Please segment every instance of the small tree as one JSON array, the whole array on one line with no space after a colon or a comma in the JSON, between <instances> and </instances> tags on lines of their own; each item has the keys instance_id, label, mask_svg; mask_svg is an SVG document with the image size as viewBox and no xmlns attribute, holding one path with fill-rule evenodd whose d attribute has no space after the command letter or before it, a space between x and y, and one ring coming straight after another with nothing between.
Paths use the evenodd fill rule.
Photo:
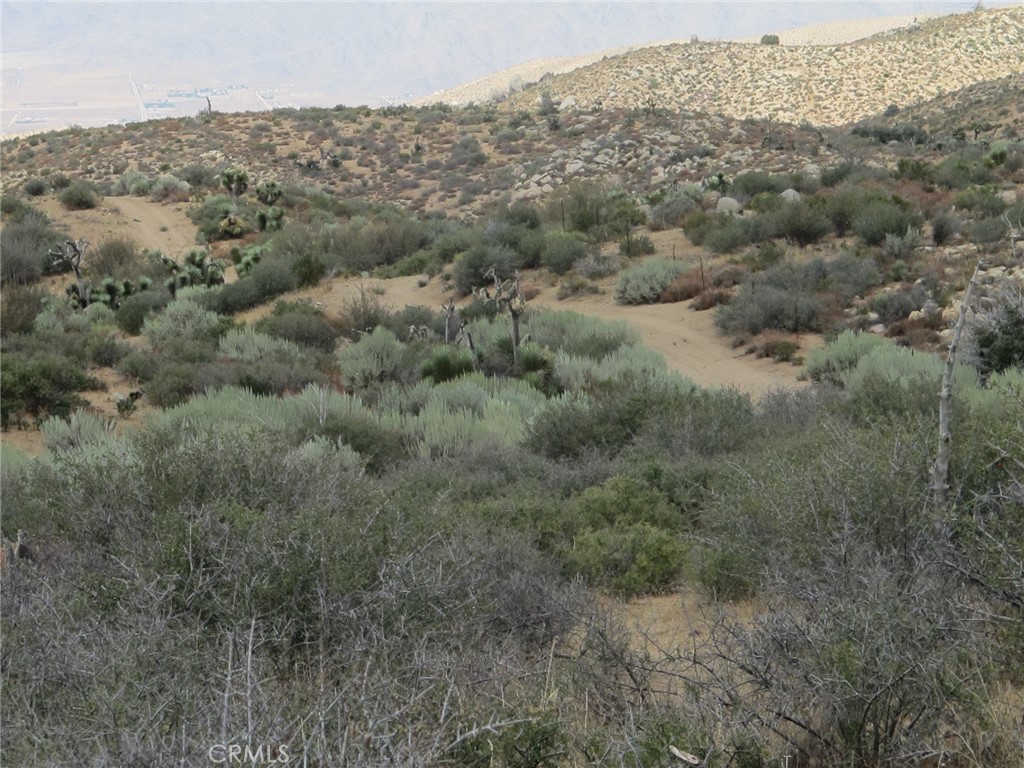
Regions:
<instances>
[{"instance_id":1,"label":"small tree","mask_svg":"<svg viewBox=\"0 0 1024 768\"><path fill-rule=\"evenodd\" d=\"M232 207L231 212L233 216L238 214L238 199L248 189L249 183L249 175L245 170L237 166L233 166L223 171L221 175L221 182L224 187L232 197Z\"/></svg>"},{"instance_id":2,"label":"small tree","mask_svg":"<svg viewBox=\"0 0 1024 768\"><path fill-rule=\"evenodd\" d=\"M494 293L493 300L500 311L508 311L512 322L511 337L512 354L514 367L518 366L519 358L518 353L521 341L520 328L520 318L525 311L526 301L521 290L518 269L510 280L500 280L493 267L484 276L494 280Z\"/></svg>"},{"instance_id":3,"label":"small tree","mask_svg":"<svg viewBox=\"0 0 1024 768\"><path fill-rule=\"evenodd\" d=\"M81 307L88 306L90 297L88 284L82 276L81 263L90 244L88 240L80 239L76 241L66 240L62 245L51 250L49 254L55 266L69 267L75 272L78 302Z\"/></svg>"},{"instance_id":4,"label":"small tree","mask_svg":"<svg viewBox=\"0 0 1024 768\"><path fill-rule=\"evenodd\" d=\"M775 46L780 45L780 39L778 35L772 34L766 34L761 37L760 42L761 45L773 45Z\"/></svg>"},{"instance_id":5,"label":"small tree","mask_svg":"<svg viewBox=\"0 0 1024 768\"><path fill-rule=\"evenodd\" d=\"M279 183L273 180L268 180L258 183L255 190L257 199L263 204L267 206L274 206L283 193L283 191Z\"/></svg>"}]
</instances>

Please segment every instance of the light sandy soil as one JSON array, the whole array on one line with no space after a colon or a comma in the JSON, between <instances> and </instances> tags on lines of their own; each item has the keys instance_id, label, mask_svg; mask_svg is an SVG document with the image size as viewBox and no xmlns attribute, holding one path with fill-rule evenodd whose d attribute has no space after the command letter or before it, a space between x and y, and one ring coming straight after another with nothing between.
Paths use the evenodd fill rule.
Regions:
<instances>
[{"instance_id":1,"label":"light sandy soil","mask_svg":"<svg viewBox=\"0 0 1024 768\"><path fill-rule=\"evenodd\" d=\"M801 368L754 357L731 348L728 339L719 334L713 325L713 312L696 312L689 309L687 303L629 306L616 304L610 288L614 281L605 281L606 293L573 299L557 300L557 287L541 284L531 274L524 277L524 287L540 288L540 293L530 300L530 305L573 311L607 320L624 320L639 332L645 345L663 355L670 369L677 371L703 387L733 387L757 396L776 388L802 386L796 379ZM337 315L362 287L377 295L383 304L399 309L407 305L422 305L437 309L453 295L434 280L420 288L420 277L406 277L388 280L366 279L336 280L327 285L295 293L283 298L306 298L320 304L329 315ZM237 319L251 322L269 313L272 307L262 306L237 315ZM818 335L806 335L799 338L803 352L822 343Z\"/></svg>"},{"instance_id":2,"label":"light sandy soil","mask_svg":"<svg viewBox=\"0 0 1024 768\"><path fill-rule=\"evenodd\" d=\"M161 251L166 255L179 258L196 245L196 229L187 215L187 205L183 203L164 204L137 197L105 197L97 209L81 211L67 211L54 196L48 195L32 201L34 205L43 211L72 239L86 238L95 248L107 238L129 236L140 248Z\"/></svg>"}]
</instances>

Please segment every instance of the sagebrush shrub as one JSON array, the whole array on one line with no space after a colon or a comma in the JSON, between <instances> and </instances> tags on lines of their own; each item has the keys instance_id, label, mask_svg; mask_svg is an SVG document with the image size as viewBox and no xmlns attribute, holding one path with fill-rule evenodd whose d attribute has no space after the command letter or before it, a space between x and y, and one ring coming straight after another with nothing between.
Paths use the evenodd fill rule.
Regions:
<instances>
[{"instance_id":1,"label":"sagebrush shrub","mask_svg":"<svg viewBox=\"0 0 1024 768\"><path fill-rule=\"evenodd\" d=\"M919 215L894 201L878 201L869 202L855 217L852 224L852 229L865 244L873 246L881 245L887 235L901 236L909 229L919 228L922 219Z\"/></svg>"},{"instance_id":2,"label":"sagebrush shrub","mask_svg":"<svg viewBox=\"0 0 1024 768\"><path fill-rule=\"evenodd\" d=\"M616 289L616 301L621 304L642 304L657 303L662 293L685 268L681 263L660 259L654 259L622 271Z\"/></svg>"},{"instance_id":3,"label":"sagebrush shrub","mask_svg":"<svg viewBox=\"0 0 1024 768\"><path fill-rule=\"evenodd\" d=\"M0 263L0 281L14 283L25 284L33 282L50 269L53 259L48 255L50 250L58 245L63 239L62 234L52 227L45 215L28 208L20 217L11 217L0 230L0 252L2 256Z\"/></svg>"},{"instance_id":4,"label":"sagebrush shrub","mask_svg":"<svg viewBox=\"0 0 1024 768\"><path fill-rule=\"evenodd\" d=\"M837 386L841 385L847 372L855 368L860 360L875 348L888 342L873 334L845 330L833 341L823 347L812 349L807 356L805 364L804 375L812 381L829 383Z\"/></svg>"},{"instance_id":5,"label":"sagebrush shrub","mask_svg":"<svg viewBox=\"0 0 1024 768\"><path fill-rule=\"evenodd\" d=\"M882 244L882 253L885 258L895 260L905 260L909 258L919 243L920 231L908 226L907 230L902 235L887 233Z\"/></svg>"},{"instance_id":6,"label":"sagebrush shrub","mask_svg":"<svg viewBox=\"0 0 1024 768\"><path fill-rule=\"evenodd\" d=\"M60 193L59 198L60 202L69 210L83 210L95 208L99 205L100 199L98 194L92 185L82 181L78 181L73 183Z\"/></svg>"},{"instance_id":7,"label":"sagebrush shrub","mask_svg":"<svg viewBox=\"0 0 1024 768\"><path fill-rule=\"evenodd\" d=\"M188 202L191 190L189 183L169 174L162 174L151 184L149 195L152 200L159 202Z\"/></svg>"},{"instance_id":8,"label":"sagebrush shrub","mask_svg":"<svg viewBox=\"0 0 1024 768\"><path fill-rule=\"evenodd\" d=\"M377 327L370 333L362 337L359 341L340 350L338 354L338 361L343 380L347 386L358 392L379 387L388 382L399 380L402 371L403 355L403 345L391 331L382 327Z\"/></svg>"},{"instance_id":9,"label":"sagebrush shrub","mask_svg":"<svg viewBox=\"0 0 1024 768\"><path fill-rule=\"evenodd\" d=\"M214 312L204 309L193 301L179 299L168 304L162 313L145 318L142 327L142 332L154 347L158 348L171 342L210 341L222 326L220 317Z\"/></svg>"}]
</instances>

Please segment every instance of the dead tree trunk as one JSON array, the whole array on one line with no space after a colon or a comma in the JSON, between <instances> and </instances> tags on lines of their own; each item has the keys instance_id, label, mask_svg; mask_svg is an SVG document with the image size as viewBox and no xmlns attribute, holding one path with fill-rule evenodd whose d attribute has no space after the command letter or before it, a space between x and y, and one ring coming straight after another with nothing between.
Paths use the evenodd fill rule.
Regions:
<instances>
[{"instance_id":1,"label":"dead tree trunk","mask_svg":"<svg viewBox=\"0 0 1024 768\"><path fill-rule=\"evenodd\" d=\"M445 316L445 324L444 341L446 344L450 342L452 338L451 330L456 309L453 299L450 298L447 304L441 306Z\"/></svg>"},{"instance_id":2,"label":"dead tree trunk","mask_svg":"<svg viewBox=\"0 0 1024 768\"><path fill-rule=\"evenodd\" d=\"M75 273L79 302L82 308L89 305L89 293L88 286L82 275L81 268L81 262L90 244L88 240L80 239L76 241L67 240L62 245L51 250L48 254L53 260L54 265L69 266Z\"/></svg>"},{"instance_id":3,"label":"dead tree trunk","mask_svg":"<svg viewBox=\"0 0 1024 768\"><path fill-rule=\"evenodd\" d=\"M940 507L945 505L949 486L948 476L951 442L951 434L950 425L956 356L961 335L964 328L972 294L983 266L979 262L968 284L963 297L958 318L953 333L944 369L939 399L939 440L936 458L932 468L932 478L931 487L934 503Z\"/></svg>"},{"instance_id":4,"label":"dead tree trunk","mask_svg":"<svg viewBox=\"0 0 1024 768\"><path fill-rule=\"evenodd\" d=\"M525 310L525 301L520 286L518 270L512 279L504 281L497 276L493 266L484 276L494 280L495 293L494 300L499 310L508 310L511 320L511 332L512 362L514 368L518 366L518 352L521 341L520 324L520 319Z\"/></svg>"}]
</instances>

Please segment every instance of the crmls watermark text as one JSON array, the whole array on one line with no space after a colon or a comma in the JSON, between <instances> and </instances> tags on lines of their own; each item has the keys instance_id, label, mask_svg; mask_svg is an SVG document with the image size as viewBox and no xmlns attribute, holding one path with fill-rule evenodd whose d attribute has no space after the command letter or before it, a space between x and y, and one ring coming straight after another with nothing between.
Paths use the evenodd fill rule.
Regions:
<instances>
[{"instance_id":1,"label":"crmls watermark text","mask_svg":"<svg viewBox=\"0 0 1024 768\"><path fill-rule=\"evenodd\" d=\"M290 757L288 745L281 745L263 744L259 745L239 744L213 744L208 751L209 760L216 765L263 765L288 764Z\"/></svg>"}]
</instances>

